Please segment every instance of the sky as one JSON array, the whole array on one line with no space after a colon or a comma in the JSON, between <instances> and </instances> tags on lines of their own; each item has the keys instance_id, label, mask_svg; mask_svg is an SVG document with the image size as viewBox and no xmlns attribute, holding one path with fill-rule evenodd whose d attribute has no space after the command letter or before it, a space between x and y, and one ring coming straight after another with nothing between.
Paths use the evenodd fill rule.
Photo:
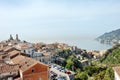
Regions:
<instances>
[{"instance_id":1,"label":"sky","mask_svg":"<svg viewBox=\"0 0 120 80\"><path fill-rule=\"evenodd\" d=\"M34 41L35 40L57 40L55 39L62 40L67 40L67 39L71 40L84 38L87 39L91 38L95 38L106 32L108 32L120 28L120 0L0 0L0 40L8 39L9 35L11 34L15 36L15 34L18 34L22 39Z\"/></svg>"}]
</instances>

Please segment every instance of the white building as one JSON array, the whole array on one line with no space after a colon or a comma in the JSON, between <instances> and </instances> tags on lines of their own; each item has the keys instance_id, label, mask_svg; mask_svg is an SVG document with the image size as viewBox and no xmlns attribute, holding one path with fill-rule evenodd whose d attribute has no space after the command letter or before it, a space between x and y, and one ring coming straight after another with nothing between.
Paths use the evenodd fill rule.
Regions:
<instances>
[{"instance_id":1,"label":"white building","mask_svg":"<svg viewBox=\"0 0 120 80\"><path fill-rule=\"evenodd\" d=\"M16 45L16 47L17 49L21 50L22 53L29 54L30 55L34 53L34 48L32 44L27 42L23 42Z\"/></svg>"},{"instance_id":2,"label":"white building","mask_svg":"<svg viewBox=\"0 0 120 80\"><path fill-rule=\"evenodd\" d=\"M51 61L52 53L46 52L47 53L38 52L34 52L34 54L29 56L33 57L32 58L36 59L36 60L49 65L50 64L51 64L52 59Z\"/></svg>"}]
</instances>

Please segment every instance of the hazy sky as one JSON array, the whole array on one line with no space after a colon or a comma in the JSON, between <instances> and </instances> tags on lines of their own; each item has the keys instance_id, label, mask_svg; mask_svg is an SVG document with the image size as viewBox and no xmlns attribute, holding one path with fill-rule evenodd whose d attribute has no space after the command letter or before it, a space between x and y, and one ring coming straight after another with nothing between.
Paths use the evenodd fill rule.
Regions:
<instances>
[{"instance_id":1,"label":"hazy sky","mask_svg":"<svg viewBox=\"0 0 120 80\"><path fill-rule=\"evenodd\" d=\"M96 37L106 32L117 29L120 27L120 0L0 0L0 38L1 40L6 39L10 36L8 35L11 34L15 35L16 33L20 35L23 39L28 39L32 40L37 39L54 39L75 39L91 37L91 36L95 38Z\"/></svg>"}]
</instances>

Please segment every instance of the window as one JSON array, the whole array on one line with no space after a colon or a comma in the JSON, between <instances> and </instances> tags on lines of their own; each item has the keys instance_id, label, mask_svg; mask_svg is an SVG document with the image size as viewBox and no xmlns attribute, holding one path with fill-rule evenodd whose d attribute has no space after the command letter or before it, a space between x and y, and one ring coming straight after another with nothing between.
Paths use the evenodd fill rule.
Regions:
<instances>
[{"instance_id":1,"label":"window","mask_svg":"<svg viewBox=\"0 0 120 80\"><path fill-rule=\"evenodd\" d=\"M23 53L26 53L26 50L23 50Z\"/></svg>"},{"instance_id":2,"label":"window","mask_svg":"<svg viewBox=\"0 0 120 80\"><path fill-rule=\"evenodd\" d=\"M33 72L36 70L32 69L32 73Z\"/></svg>"}]
</instances>

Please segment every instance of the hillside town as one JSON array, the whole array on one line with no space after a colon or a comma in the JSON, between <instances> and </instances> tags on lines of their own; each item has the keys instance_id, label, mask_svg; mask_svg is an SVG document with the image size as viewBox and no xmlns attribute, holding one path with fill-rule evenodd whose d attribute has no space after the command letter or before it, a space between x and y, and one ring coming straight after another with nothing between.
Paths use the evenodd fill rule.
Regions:
<instances>
[{"instance_id":1,"label":"hillside town","mask_svg":"<svg viewBox=\"0 0 120 80\"><path fill-rule=\"evenodd\" d=\"M2 41L0 43L0 80L75 80L76 72L77 69L81 69L92 64L92 61L95 61L99 59L106 51L88 51L84 49L77 48L76 46L70 46L64 43L57 43L47 44L40 42L42 43L32 43L25 41L21 41L18 36L18 34L16 34L16 36L15 40L11 34L10 37L8 40ZM73 62L69 60L73 60L75 64L71 64L71 62ZM70 63L71 65L71 67L69 67L69 65ZM114 69L116 69L115 67ZM76 66L73 66L74 65Z\"/></svg>"}]
</instances>

